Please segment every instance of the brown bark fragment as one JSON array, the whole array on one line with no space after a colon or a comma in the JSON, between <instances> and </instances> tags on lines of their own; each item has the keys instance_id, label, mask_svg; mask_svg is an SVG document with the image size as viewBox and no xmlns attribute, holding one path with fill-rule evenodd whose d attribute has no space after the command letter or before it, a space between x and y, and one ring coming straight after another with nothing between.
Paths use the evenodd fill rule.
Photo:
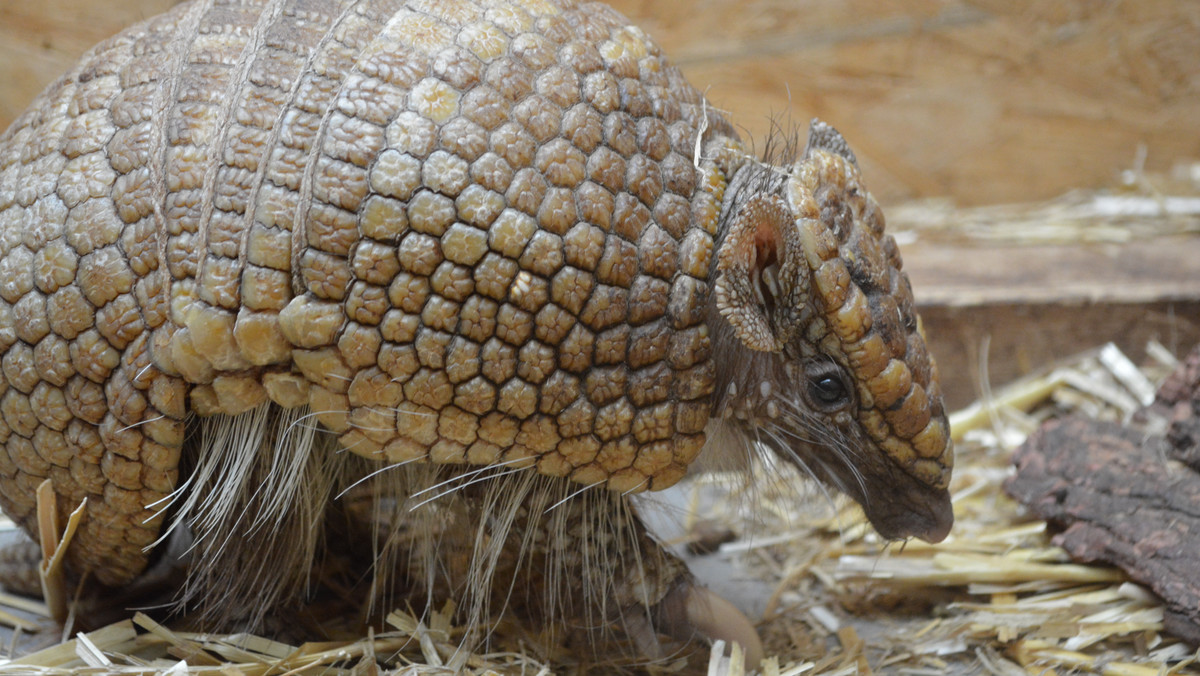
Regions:
<instances>
[{"instance_id":1,"label":"brown bark fragment","mask_svg":"<svg viewBox=\"0 0 1200 676\"><path fill-rule=\"evenodd\" d=\"M1046 422L1014 455L1016 474L1006 483L1006 490L1040 517L1064 529L1053 540L1078 560L1118 565L1135 580L1153 589L1166 602L1166 629L1191 642L1200 644L1200 477L1196 439L1200 439L1200 351L1196 351L1160 391L1156 409L1169 415L1173 423L1166 435L1151 434L1112 423L1071 417Z\"/></svg>"}]
</instances>

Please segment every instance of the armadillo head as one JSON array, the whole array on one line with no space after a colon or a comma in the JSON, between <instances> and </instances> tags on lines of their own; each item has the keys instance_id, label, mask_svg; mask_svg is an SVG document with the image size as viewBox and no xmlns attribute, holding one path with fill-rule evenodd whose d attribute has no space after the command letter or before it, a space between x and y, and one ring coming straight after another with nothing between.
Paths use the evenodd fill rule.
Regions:
<instances>
[{"instance_id":1,"label":"armadillo head","mask_svg":"<svg viewBox=\"0 0 1200 676\"><path fill-rule=\"evenodd\" d=\"M916 536L935 543L945 537L954 521L947 488L954 456L934 362L928 353L894 239L885 235L882 211L863 186L854 155L836 129L814 119L803 155L790 167L744 164L731 178L723 199L710 318L718 370L714 415L727 428L767 447L860 502L878 533L889 538Z\"/></svg>"}]
</instances>

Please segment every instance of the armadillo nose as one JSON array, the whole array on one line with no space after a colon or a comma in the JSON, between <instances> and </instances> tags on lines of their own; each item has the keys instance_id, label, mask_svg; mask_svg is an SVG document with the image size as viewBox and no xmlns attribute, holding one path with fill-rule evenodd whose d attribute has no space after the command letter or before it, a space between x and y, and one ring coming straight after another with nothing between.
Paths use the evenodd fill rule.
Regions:
<instances>
[{"instance_id":1,"label":"armadillo nose","mask_svg":"<svg viewBox=\"0 0 1200 676\"><path fill-rule=\"evenodd\" d=\"M941 543L948 535L954 523L953 505L947 492L942 500L931 506L928 521L923 531L914 533L915 536L931 544Z\"/></svg>"}]
</instances>

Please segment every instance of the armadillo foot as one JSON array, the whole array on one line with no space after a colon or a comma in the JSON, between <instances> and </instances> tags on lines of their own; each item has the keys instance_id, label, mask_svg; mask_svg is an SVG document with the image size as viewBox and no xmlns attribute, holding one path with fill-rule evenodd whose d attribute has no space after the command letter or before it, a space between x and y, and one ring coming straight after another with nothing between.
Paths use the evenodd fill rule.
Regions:
<instances>
[{"instance_id":1,"label":"armadillo foot","mask_svg":"<svg viewBox=\"0 0 1200 676\"><path fill-rule=\"evenodd\" d=\"M14 538L0 546L0 585L7 591L31 597L40 597L42 592L38 569L41 558L41 550L39 545L22 532L14 532Z\"/></svg>"},{"instance_id":2,"label":"armadillo foot","mask_svg":"<svg viewBox=\"0 0 1200 676\"><path fill-rule=\"evenodd\" d=\"M727 643L739 643L742 647L747 668L754 668L762 661L764 654L762 642L753 624L747 616L730 602L704 587L693 586L689 591L686 602L687 620L698 634L702 635L710 641L723 640Z\"/></svg>"}]
</instances>

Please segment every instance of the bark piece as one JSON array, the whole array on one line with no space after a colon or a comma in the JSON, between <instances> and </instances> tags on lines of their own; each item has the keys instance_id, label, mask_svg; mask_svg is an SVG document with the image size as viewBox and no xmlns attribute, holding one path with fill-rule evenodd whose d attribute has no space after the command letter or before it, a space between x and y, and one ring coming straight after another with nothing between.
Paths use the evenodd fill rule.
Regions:
<instances>
[{"instance_id":1,"label":"bark piece","mask_svg":"<svg viewBox=\"0 0 1200 676\"><path fill-rule=\"evenodd\" d=\"M1166 439L1112 423L1071 417L1046 422L1014 455L1016 473L1006 484L1006 490L1044 519L1064 529L1053 540L1079 561L1108 563L1121 567L1135 580L1153 589L1167 603L1166 629L1194 644L1200 643L1200 475L1182 463L1168 457Z\"/></svg>"},{"instance_id":2,"label":"bark piece","mask_svg":"<svg viewBox=\"0 0 1200 676\"><path fill-rule=\"evenodd\" d=\"M1166 436L1170 455L1187 465L1194 471L1200 472L1200 347L1196 347L1183 363L1160 387L1154 405L1171 423Z\"/></svg>"}]
</instances>

